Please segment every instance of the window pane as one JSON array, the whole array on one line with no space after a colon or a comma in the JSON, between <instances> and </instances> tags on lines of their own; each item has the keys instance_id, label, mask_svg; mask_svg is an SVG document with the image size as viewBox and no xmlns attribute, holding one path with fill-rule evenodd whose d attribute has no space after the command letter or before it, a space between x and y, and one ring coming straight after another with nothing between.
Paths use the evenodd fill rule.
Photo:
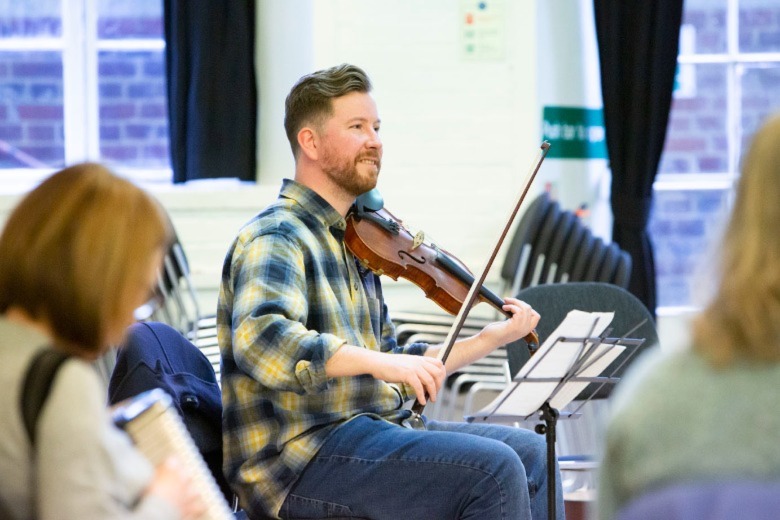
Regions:
<instances>
[{"instance_id":1,"label":"window pane","mask_svg":"<svg viewBox=\"0 0 780 520\"><path fill-rule=\"evenodd\" d=\"M676 91L672 105L666 139L659 171L661 173L708 173L728 171L727 113L726 90L726 64L682 64L681 74L687 74L689 83Z\"/></svg>"},{"instance_id":2,"label":"window pane","mask_svg":"<svg viewBox=\"0 0 780 520\"><path fill-rule=\"evenodd\" d=\"M726 14L726 0L686 0L684 4L683 19L682 44L681 53L688 53L692 52L697 54L722 53L726 51L727 47ZM692 37L690 41L694 48L688 50L686 37L689 33Z\"/></svg>"},{"instance_id":3,"label":"window pane","mask_svg":"<svg viewBox=\"0 0 780 520\"><path fill-rule=\"evenodd\" d=\"M711 252L714 240L718 238L728 207L728 190L670 191L659 191L655 191L655 198L649 229L654 248L656 268L657 298L658 306L685 306L697 303L695 296L695 285L701 281L696 278L702 264Z\"/></svg>"},{"instance_id":4,"label":"window pane","mask_svg":"<svg viewBox=\"0 0 780 520\"><path fill-rule=\"evenodd\" d=\"M780 110L780 62L770 64L753 64L745 66L741 69L741 90L742 96L741 103L742 117L741 122L742 152L746 151L752 136L767 116Z\"/></svg>"},{"instance_id":5,"label":"window pane","mask_svg":"<svg viewBox=\"0 0 780 520\"><path fill-rule=\"evenodd\" d=\"M36 168L59 167L64 164L63 122L63 79L61 54L57 52L0 52L0 168Z\"/></svg>"},{"instance_id":6,"label":"window pane","mask_svg":"<svg viewBox=\"0 0 780 520\"><path fill-rule=\"evenodd\" d=\"M163 51L144 51L140 52L100 52L99 57L99 90L100 144L101 158L111 164L127 167L170 168L168 152L168 124Z\"/></svg>"},{"instance_id":7,"label":"window pane","mask_svg":"<svg viewBox=\"0 0 780 520\"><path fill-rule=\"evenodd\" d=\"M98 0L98 35L99 39L154 38L163 38L163 19L162 10L163 2L159 0Z\"/></svg>"},{"instance_id":8,"label":"window pane","mask_svg":"<svg viewBox=\"0 0 780 520\"><path fill-rule=\"evenodd\" d=\"M739 44L740 52L754 53L759 52L775 52L780 51L780 10L777 0L740 0L739 7Z\"/></svg>"},{"instance_id":9,"label":"window pane","mask_svg":"<svg viewBox=\"0 0 780 520\"><path fill-rule=\"evenodd\" d=\"M62 36L61 11L61 0L0 0L0 37L58 37Z\"/></svg>"}]
</instances>

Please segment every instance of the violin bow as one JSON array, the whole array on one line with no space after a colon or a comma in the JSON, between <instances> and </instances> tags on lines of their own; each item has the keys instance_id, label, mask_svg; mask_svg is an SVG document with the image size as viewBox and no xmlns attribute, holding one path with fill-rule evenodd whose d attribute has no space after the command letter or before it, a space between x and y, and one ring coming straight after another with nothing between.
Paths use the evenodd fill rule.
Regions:
<instances>
[{"instance_id":1,"label":"violin bow","mask_svg":"<svg viewBox=\"0 0 780 520\"><path fill-rule=\"evenodd\" d=\"M479 276L475 278L465 299L447 335L444 343L445 347L439 351L437 358L445 363L464 324L468 313L479 295L479 290L482 286L504 240L508 234L512 224L533 182L550 147L550 143L546 140L540 145L540 150L530 168L523 187L517 201L512 208L495 246L481 271ZM425 406L417 399L411 409L413 415L404 421L404 426L415 429L425 429L424 422L421 417Z\"/></svg>"}]
</instances>

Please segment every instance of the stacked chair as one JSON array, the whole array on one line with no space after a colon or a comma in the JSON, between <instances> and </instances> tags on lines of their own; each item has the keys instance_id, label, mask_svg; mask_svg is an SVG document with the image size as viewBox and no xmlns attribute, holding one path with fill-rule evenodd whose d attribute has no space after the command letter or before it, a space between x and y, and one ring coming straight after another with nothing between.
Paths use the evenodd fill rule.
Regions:
<instances>
[{"instance_id":1,"label":"stacked chair","mask_svg":"<svg viewBox=\"0 0 780 520\"><path fill-rule=\"evenodd\" d=\"M438 400L427 408L425 412L429 418L448 419L453 415L455 408L455 400L463 387L470 385L492 385L491 388L502 387L507 383L507 356L505 347L501 347L483 358L476 361L450 377L446 388L441 392ZM404 345L416 342L423 342L433 344L444 343L454 318L448 314L418 313L403 313L391 314L396 330L396 334L399 345ZM468 318L457 337L462 338L475 335L490 321L486 319Z\"/></svg>"},{"instance_id":2,"label":"stacked chair","mask_svg":"<svg viewBox=\"0 0 780 520\"><path fill-rule=\"evenodd\" d=\"M181 333L184 337L197 346L210 362L216 373L217 381L220 377L220 356L216 332L216 318L214 314L205 315L201 312L196 288L192 280L188 261L181 243L176 237L165 255L163 266L158 282L158 289L162 296L162 304L149 320L166 323Z\"/></svg>"},{"instance_id":3,"label":"stacked chair","mask_svg":"<svg viewBox=\"0 0 780 520\"><path fill-rule=\"evenodd\" d=\"M550 198L549 194L543 193L531 202L517 225L511 242L507 250L501 273L505 294L516 294L522 288L547 283L565 283L571 281L600 281L627 288L631 267L631 256L614 244L607 244L600 238L595 236L574 212L561 209L558 202Z\"/></svg>"}]
</instances>

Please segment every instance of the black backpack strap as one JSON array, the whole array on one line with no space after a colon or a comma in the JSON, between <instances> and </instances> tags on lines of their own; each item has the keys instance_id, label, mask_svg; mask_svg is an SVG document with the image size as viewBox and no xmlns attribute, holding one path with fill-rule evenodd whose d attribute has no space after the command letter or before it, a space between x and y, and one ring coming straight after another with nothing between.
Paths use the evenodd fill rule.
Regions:
<instances>
[{"instance_id":1,"label":"black backpack strap","mask_svg":"<svg viewBox=\"0 0 780 520\"><path fill-rule=\"evenodd\" d=\"M34 356L32 361L24 378L21 396L21 408L24 425L31 443L34 447L36 436L36 425L38 416L46 401L58 369L69 356L59 351L48 348L44 348Z\"/></svg>"}]
</instances>

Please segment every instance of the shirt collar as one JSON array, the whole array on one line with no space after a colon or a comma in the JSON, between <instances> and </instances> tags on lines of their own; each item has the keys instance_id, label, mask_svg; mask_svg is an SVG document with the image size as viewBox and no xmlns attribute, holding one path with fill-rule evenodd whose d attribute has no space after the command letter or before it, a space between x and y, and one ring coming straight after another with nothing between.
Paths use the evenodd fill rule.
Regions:
<instances>
[{"instance_id":1,"label":"shirt collar","mask_svg":"<svg viewBox=\"0 0 780 520\"><path fill-rule=\"evenodd\" d=\"M327 227L334 227L343 231L346 229L346 221L327 201L314 191L306 186L291 179L284 178L279 197L291 199L300 205L302 209L315 217Z\"/></svg>"}]
</instances>

